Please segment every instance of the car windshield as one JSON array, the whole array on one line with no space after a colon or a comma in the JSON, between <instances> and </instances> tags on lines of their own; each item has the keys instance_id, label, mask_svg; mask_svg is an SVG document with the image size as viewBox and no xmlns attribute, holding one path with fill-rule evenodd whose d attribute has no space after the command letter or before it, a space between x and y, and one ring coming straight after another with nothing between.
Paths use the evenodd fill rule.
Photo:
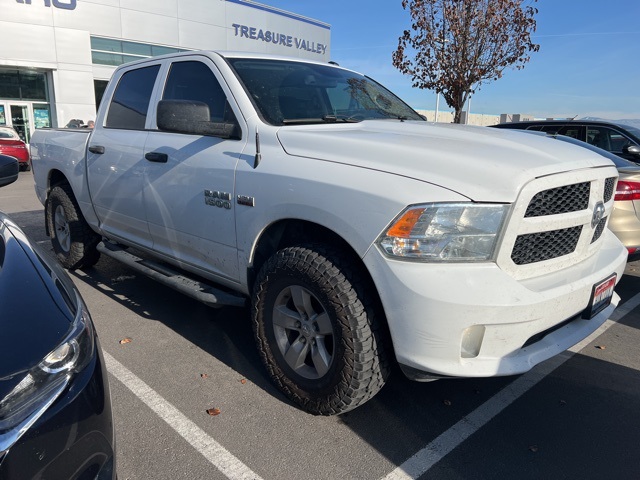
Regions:
<instances>
[{"instance_id":1,"label":"car windshield","mask_svg":"<svg viewBox=\"0 0 640 480\"><path fill-rule=\"evenodd\" d=\"M338 67L293 61L279 60L235 58L229 61L263 119L273 125L294 125L320 123L347 123L375 119L424 120L421 116L396 96L381 85L367 77Z\"/></svg>"},{"instance_id":2,"label":"car windshield","mask_svg":"<svg viewBox=\"0 0 640 480\"><path fill-rule=\"evenodd\" d=\"M19 138L18 134L11 128L1 128L0 126L0 139L7 139L18 140Z\"/></svg>"}]
</instances>

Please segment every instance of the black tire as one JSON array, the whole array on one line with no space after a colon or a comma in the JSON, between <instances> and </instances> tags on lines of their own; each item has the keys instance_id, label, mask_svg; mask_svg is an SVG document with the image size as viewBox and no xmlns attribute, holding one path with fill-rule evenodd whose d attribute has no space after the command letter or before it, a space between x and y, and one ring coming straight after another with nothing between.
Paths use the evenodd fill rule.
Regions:
<instances>
[{"instance_id":1,"label":"black tire","mask_svg":"<svg viewBox=\"0 0 640 480\"><path fill-rule=\"evenodd\" d=\"M83 216L71 189L68 184L60 184L53 187L48 197L45 208L46 220L53 248L60 263L66 268L71 270L90 267L98 261L100 255L96 248L100 238L89 226Z\"/></svg>"},{"instance_id":2,"label":"black tire","mask_svg":"<svg viewBox=\"0 0 640 480\"><path fill-rule=\"evenodd\" d=\"M294 402L309 412L318 415L334 415L352 410L372 398L384 385L389 372L382 336L378 327L380 308L378 302L365 296L366 283L349 261L333 249L317 245L288 247L279 251L268 260L259 273L254 289L252 311L253 327L260 355L275 385Z\"/></svg>"}]
</instances>

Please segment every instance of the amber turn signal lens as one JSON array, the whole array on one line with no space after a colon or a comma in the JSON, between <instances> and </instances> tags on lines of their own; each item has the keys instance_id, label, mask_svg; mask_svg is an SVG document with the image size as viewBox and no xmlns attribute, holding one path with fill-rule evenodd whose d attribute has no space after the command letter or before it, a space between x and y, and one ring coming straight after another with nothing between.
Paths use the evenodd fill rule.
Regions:
<instances>
[{"instance_id":1,"label":"amber turn signal lens","mask_svg":"<svg viewBox=\"0 0 640 480\"><path fill-rule=\"evenodd\" d=\"M417 208L415 209L411 209L405 212L391 227L387 232L386 235L390 237L407 238L409 237L415 225L419 220L425 209L423 208Z\"/></svg>"}]
</instances>

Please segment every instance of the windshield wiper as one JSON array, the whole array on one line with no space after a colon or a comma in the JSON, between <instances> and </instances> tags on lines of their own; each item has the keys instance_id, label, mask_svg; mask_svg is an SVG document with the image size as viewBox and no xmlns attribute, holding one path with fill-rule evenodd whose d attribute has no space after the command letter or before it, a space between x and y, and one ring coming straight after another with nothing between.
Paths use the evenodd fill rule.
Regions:
<instances>
[{"instance_id":1,"label":"windshield wiper","mask_svg":"<svg viewBox=\"0 0 640 480\"><path fill-rule=\"evenodd\" d=\"M358 114L350 116L346 115L326 115L322 118L328 123L340 122L349 123L357 123L361 122L364 118L355 118Z\"/></svg>"},{"instance_id":2,"label":"windshield wiper","mask_svg":"<svg viewBox=\"0 0 640 480\"><path fill-rule=\"evenodd\" d=\"M382 110L378 110L378 112L379 112L385 116L385 118L390 118L399 120L403 122L408 119L408 117L403 115L394 114L394 113Z\"/></svg>"},{"instance_id":3,"label":"windshield wiper","mask_svg":"<svg viewBox=\"0 0 640 480\"><path fill-rule=\"evenodd\" d=\"M283 125L296 125L309 124L332 123L342 122L347 123L358 123L363 120L355 118L344 115L325 115L320 118L307 118L287 119L283 119L282 122Z\"/></svg>"},{"instance_id":4,"label":"windshield wiper","mask_svg":"<svg viewBox=\"0 0 640 480\"><path fill-rule=\"evenodd\" d=\"M282 124L285 125L292 125L309 124L313 124L328 123L322 118L296 118L294 119L282 119Z\"/></svg>"}]
</instances>

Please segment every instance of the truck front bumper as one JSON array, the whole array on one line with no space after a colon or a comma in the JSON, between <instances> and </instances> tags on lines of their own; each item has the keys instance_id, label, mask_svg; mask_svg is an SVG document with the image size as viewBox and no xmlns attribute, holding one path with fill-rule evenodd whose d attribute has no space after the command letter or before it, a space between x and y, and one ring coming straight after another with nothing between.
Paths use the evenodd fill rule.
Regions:
<instances>
[{"instance_id":1,"label":"truck front bumper","mask_svg":"<svg viewBox=\"0 0 640 480\"><path fill-rule=\"evenodd\" d=\"M591 318L582 318L583 312L589 307L594 286L614 274L619 282L625 268L627 252L614 235L606 229L602 247L596 254L571 267L526 280L517 280L505 273L495 263L423 263L394 260L386 257L375 247L370 249L364 259L379 292L388 322L397 359L405 372L413 379L424 380L441 376L470 377L502 376L523 373L539 363L569 348L589 335L607 320L620 299L615 293L609 306Z\"/></svg>"}]
</instances>

